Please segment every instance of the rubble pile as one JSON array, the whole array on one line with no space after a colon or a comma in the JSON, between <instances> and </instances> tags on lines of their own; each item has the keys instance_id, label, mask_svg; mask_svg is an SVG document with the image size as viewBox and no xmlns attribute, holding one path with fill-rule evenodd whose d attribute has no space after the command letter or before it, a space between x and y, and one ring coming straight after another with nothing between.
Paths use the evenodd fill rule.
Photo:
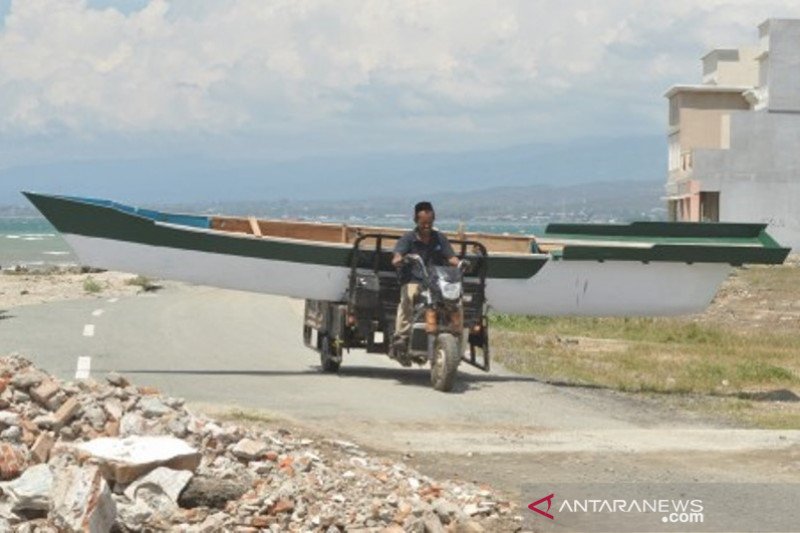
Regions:
<instances>
[{"instance_id":1,"label":"rubble pile","mask_svg":"<svg viewBox=\"0 0 800 533\"><path fill-rule=\"evenodd\" d=\"M230 531L355 531L472 532L504 530L514 523L509 502L500 501L489 489L466 483L437 482L400 463L369 455L356 444L339 440L305 438L283 429L262 429L215 421L187 410L182 400L159 395L153 388L135 387L119 374L109 374L103 383L93 380L62 382L35 368L30 362L18 356L0 357L0 531L174 531L197 532Z\"/></svg>"}]
</instances>

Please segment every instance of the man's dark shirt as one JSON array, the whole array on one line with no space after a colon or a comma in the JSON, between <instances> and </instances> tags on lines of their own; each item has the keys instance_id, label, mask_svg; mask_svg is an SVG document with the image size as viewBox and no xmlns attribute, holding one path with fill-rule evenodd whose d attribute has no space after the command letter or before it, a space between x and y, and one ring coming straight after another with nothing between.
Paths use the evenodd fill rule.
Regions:
<instances>
[{"instance_id":1,"label":"man's dark shirt","mask_svg":"<svg viewBox=\"0 0 800 533\"><path fill-rule=\"evenodd\" d=\"M398 240L394 249L394 253L405 255L410 253L419 255L426 265L432 264L441 266L446 264L448 259L456 255L446 236L435 230L431 230L431 238L427 244L420 239L415 229L406 233ZM403 284L410 282L422 283L422 270L413 263L406 263L401 269L399 281Z\"/></svg>"}]
</instances>

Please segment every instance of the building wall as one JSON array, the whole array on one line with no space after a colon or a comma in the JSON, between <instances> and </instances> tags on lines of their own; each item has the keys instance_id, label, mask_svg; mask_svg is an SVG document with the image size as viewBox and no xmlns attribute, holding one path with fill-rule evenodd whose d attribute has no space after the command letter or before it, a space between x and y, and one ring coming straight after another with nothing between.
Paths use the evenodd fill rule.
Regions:
<instances>
[{"instance_id":1,"label":"building wall","mask_svg":"<svg viewBox=\"0 0 800 533\"><path fill-rule=\"evenodd\" d=\"M729 145L729 115L731 110L749 109L749 104L740 94L720 93L697 93L688 92L675 95L670 105L675 111L675 121L669 139L669 180L674 181L691 175L692 155L686 153L699 148L723 148Z\"/></svg>"},{"instance_id":2,"label":"building wall","mask_svg":"<svg viewBox=\"0 0 800 533\"><path fill-rule=\"evenodd\" d=\"M759 65L757 59L761 52L760 47L744 47L733 50L717 50L713 51L703 58L703 84L742 86L754 86L759 84Z\"/></svg>"},{"instance_id":3,"label":"building wall","mask_svg":"<svg viewBox=\"0 0 800 533\"><path fill-rule=\"evenodd\" d=\"M768 22L766 29L769 33L769 48L766 58L768 65L766 75L768 91L768 110L776 111L800 112L800 20L789 20L773 19Z\"/></svg>"},{"instance_id":4,"label":"building wall","mask_svg":"<svg viewBox=\"0 0 800 533\"><path fill-rule=\"evenodd\" d=\"M800 20L771 19L759 26L761 43L747 52L747 63L738 73L733 58L744 59L743 49L714 51L704 58L704 81L711 87L723 80L729 83L750 76L752 89L743 94L726 94L688 88L670 97L670 153L676 152L676 135L681 153L691 150L691 169L670 169L666 190L671 199L670 208L676 211L678 219L699 220L705 211L715 213L718 201L719 220L729 222L768 222L770 233L783 245L800 250ZM757 64L758 77L745 71Z\"/></svg>"},{"instance_id":5,"label":"building wall","mask_svg":"<svg viewBox=\"0 0 800 533\"><path fill-rule=\"evenodd\" d=\"M765 222L770 224L770 233L782 244L800 250L800 114L760 112L731 112L730 148L726 150L696 150L693 159L695 176L702 176L701 191L720 191L720 220L734 222Z\"/></svg>"}]
</instances>

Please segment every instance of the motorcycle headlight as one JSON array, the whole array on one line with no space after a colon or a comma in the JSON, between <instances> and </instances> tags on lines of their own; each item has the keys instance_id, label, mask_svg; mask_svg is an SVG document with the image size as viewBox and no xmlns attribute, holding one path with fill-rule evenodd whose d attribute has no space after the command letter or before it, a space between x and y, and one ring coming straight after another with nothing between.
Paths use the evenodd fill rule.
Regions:
<instances>
[{"instance_id":1,"label":"motorcycle headlight","mask_svg":"<svg viewBox=\"0 0 800 533\"><path fill-rule=\"evenodd\" d=\"M462 288L461 283L454 283L444 282L440 281L439 285L443 297L448 300L456 300L461 297Z\"/></svg>"}]
</instances>

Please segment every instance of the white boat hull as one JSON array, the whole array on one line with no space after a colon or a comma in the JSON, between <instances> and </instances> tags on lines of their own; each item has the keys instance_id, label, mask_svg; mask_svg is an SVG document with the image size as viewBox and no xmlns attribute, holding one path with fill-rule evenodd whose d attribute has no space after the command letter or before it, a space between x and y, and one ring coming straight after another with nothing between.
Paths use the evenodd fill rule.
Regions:
<instances>
[{"instance_id":1,"label":"white boat hull","mask_svg":"<svg viewBox=\"0 0 800 533\"><path fill-rule=\"evenodd\" d=\"M577 316L637 316L682 314L699 312L707 307L720 284L732 269L726 263L701 263L689 264L677 262L645 263L630 261L559 261L549 260L534 277L526 279L488 278L486 292L489 305L497 312L546 316L572 315ZM156 246L73 234L63 235L84 264L149 276L232 289L280 295L304 299L339 301L344 299L349 277L349 268L248 257Z\"/></svg>"}]
</instances>

